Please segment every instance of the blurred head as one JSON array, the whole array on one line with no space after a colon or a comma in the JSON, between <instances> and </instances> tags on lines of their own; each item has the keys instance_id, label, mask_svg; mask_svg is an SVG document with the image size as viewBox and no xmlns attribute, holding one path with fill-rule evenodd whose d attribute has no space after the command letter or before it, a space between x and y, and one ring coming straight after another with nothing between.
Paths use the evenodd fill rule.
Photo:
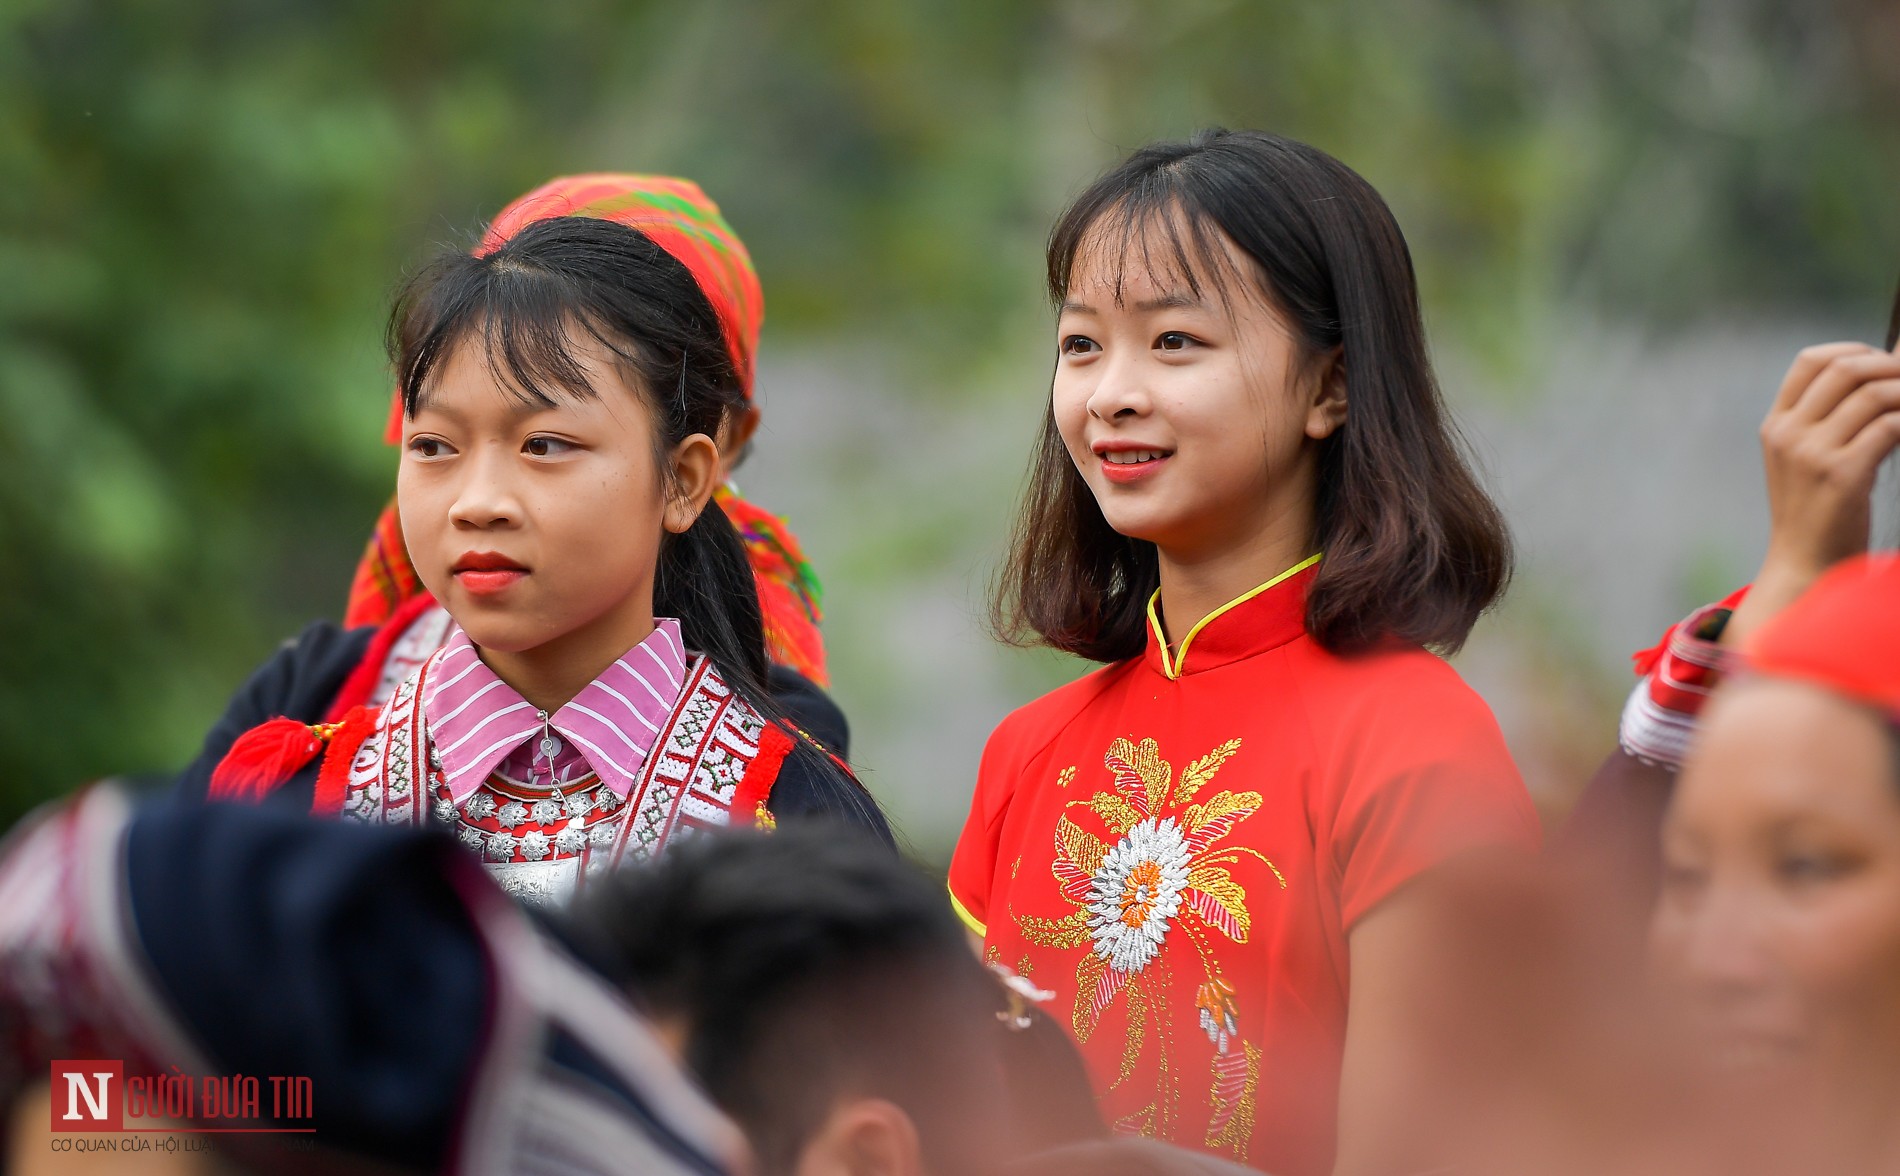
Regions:
<instances>
[{"instance_id":1,"label":"blurred head","mask_svg":"<svg viewBox=\"0 0 1900 1176\"><path fill-rule=\"evenodd\" d=\"M1860 1081L1900 1069L1900 873L1900 773L1894 727L1900 696L1900 564L1859 560L1838 568L1761 629L1745 652L1746 671L1731 678L1712 699L1673 796L1664 831L1664 884L1651 935L1659 967L1720 1059L1752 1073Z\"/></svg>"},{"instance_id":2,"label":"blurred head","mask_svg":"<svg viewBox=\"0 0 1900 1176\"><path fill-rule=\"evenodd\" d=\"M656 866L621 876L574 916L607 975L630 988L713 1098L748 1134L765 1174L982 1172L1009 1150L1000 1042L1002 989L976 959L938 884L908 867L882 846L839 826L811 825L765 834L732 831L674 846Z\"/></svg>"},{"instance_id":3,"label":"blurred head","mask_svg":"<svg viewBox=\"0 0 1900 1176\"><path fill-rule=\"evenodd\" d=\"M1510 551L1502 519L1461 458L1429 367L1409 253L1389 209L1362 178L1321 151L1268 133L1213 130L1184 142L1146 146L1082 194L1057 223L1048 246L1048 282L1059 312L1052 396L1005 579L999 622L1004 631L1102 661L1134 655L1144 643L1144 608L1158 581L1158 555L1189 563L1271 537L1327 555L1308 597L1308 628L1328 647L1350 651L1393 637L1454 648L1509 577Z\"/></svg>"},{"instance_id":4,"label":"blurred head","mask_svg":"<svg viewBox=\"0 0 1900 1176\"><path fill-rule=\"evenodd\" d=\"M649 631L655 612L680 618L688 646L711 654L723 675L753 698L766 670L757 601L743 548L721 511L704 509L720 475L714 436L746 400L720 321L688 267L639 230L604 220L569 216L532 223L489 252L446 254L409 284L392 315L390 340L406 417L397 496L405 543L422 582L483 649L515 653L579 644L617 656Z\"/></svg>"}]
</instances>

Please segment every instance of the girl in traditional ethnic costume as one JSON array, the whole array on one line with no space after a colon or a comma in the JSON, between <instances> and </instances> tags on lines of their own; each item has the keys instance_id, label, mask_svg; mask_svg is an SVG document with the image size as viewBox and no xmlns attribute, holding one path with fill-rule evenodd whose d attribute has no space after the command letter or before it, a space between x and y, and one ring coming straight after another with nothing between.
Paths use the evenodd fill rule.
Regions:
<instances>
[{"instance_id":1,"label":"girl in traditional ethnic costume","mask_svg":"<svg viewBox=\"0 0 1900 1176\"><path fill-rule=\"evenodd\" d=\"M284 716L315 724L334 722L355 706L383 704L398 684L446 642L452 628L449 617L422 584L410 560L393 500L381 515L355 572L342 629L326 622L313 625L257 672L210 733L199 758L179 776L179 794L199 798L209 795L211 774L238 737L270 718ZM762 292L747 251L712 201L691 181L665 176L600 173L554 179L508 205L487 229L476 252L489 253L529 224L559 216L590 216L638 228L689 269L720 320L722 334L735 362L744 399L716 436L729 469L745 451L760 419L753 395L754 360L763 313ZM794 536L782 521L741 496L724 477L713 499L738 528L752 566L766 631L772 696L798 726L839 757L848 756L848 726L824 688L828 681L820 630L820 585ZM296 774L284 792L308 801L314 786L315 768ZM392 402L388 442L401 442L402 411L399 397Z\"/></svg>"},{"instance_id":2,"label":"girl in traditional ethnic costume","mask_svg":"<svg viewBox=\"0 0 1900 1176\"><path fill-rule=\"evenodd\" d=\"M598 173L556 178L507 205L490 226L479 249L489 251L530 223L556 216L592 216L640 229L689 267L719 315L726 340L737 360L745 403L716 438L733 468L742 460L760 421L760 410L753 396L755 357L763 313L762 291L747 250L709 198L693 182L668 176ZM829 686L826 658L820 629L822 588L795 535L781 519L740 495L730 479L722 479L714 498L744 539L760 598L768 649L773 664L791 670L821 689ZM408 557L393 500L381 516L355 572L344 627L382 625L427 593ZM402 441L400 400L393 402L386 438L392 446Z\"/></svg>"},{"instance_id":3,"label":"girl in traditional ethnic costume","mask_svg":"<svg viewBox=\"0 0 1900 1176\"><path fill-rule=\"evenodd\" d=\"M444 257L414 282L393 315L390 336L405 416L397 499L405 549L421 583L453 621L380 707L360 705L317 729L283 718L245 733L210 776L213 796L269 793L321 749L311 808L383 824L446 823L519 898L560 903L603 870L655 854L681 830L816 815L839 816L889 834L875 805L841 766L795 727L770 698L758 601L743 543L722 511L709 507L723 467L714 438L746 402L729 317L718 313L695 269L645 231L595 217L545 218L478 252Z\"/></svg>"},{"instance_id":4,"label":"girl in traditional ethnic costume","mask_svg":"<svg viewBox=\"0 0 1900 1176\"><path fill-rule=\"evenodd\" d=\"M1109 664L1012 714L991 737L949 876L952 897L990 956L1050 990L1082 1046L1106 1114L1121 1128L1229 1155L1276 1174L1413 1170L1380 1139L1379 1125L1419 1071L1392 1043L1414 913L1402 888L1426 868L1473 846L1537 844L1538 822L1489 709L1431 649L1454 650L1506 583L1511 555L1504 523L1461 459L1429 368L1409 254L1387 207L1360 177L1321 152L1268 134L1216 132L1142 150L1078 198L1051 235L1048 280L1060 312L1054 388L998 608L1004 632Z\"/></svg>"}]
</instances>

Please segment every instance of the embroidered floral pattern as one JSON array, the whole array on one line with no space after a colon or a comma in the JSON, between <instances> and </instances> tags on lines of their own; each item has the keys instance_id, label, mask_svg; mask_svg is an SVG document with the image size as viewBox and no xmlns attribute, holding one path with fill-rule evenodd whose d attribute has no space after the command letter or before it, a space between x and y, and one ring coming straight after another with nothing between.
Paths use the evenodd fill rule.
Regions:
<instances>
[{"instance_id":1,"label":"embroidered floral pattern","mask_svg":"<svg viewBox=\"0 0 1900 1176\"><path fill-rule=\"evenodd\" d=\"M1151 819L1138 822L1105 858L1093 875L1087 902L1095 952L1115 970L1129 974L1141 972L1159 951L1171 920L1177 915L1188 876L1187 843L1171 817L1157 822Z\"/></svg>"},{"instance_id":2,"label":"embroidered floral pattern","mask_svg":"<svg viewBox=\"0 0 1900 1176\"><path fill-rule=\"evenodd\" d=\"M1246 889L1231 870L1245 858L1258 859L1285 885L1273 863L1249 847L1226 844L1229 835L1263 804L1257 791L1210 791L1217 773L1242 747L1239 738L1222 743L1176 772L1153 739L1112 741L1104 757L1110 787L1067 803L1056 827L1053 872L1061 897L1075 908L1056 919L1011 912L1017 929L1032 945L1063 950L1087 948L1076 965L1072 1026L1079 1040L1087 1042L1117 999L1125 1001L1126 1035L1117 1085L1131 1077L1142 1055L1152 1049L1164 1088L1140 1116L1142 1133L1168 1134L1179 1111L1170 1058L1173 1023L1188 1011L1168 1008L1169 972L1185 966L1202 973L1194 1003L1200 1027L1214 1048L1208 1145L1243 1154L1251 1136L1260 1054L1240 1036L1240 997L1221 975L1215 942L1247 943L1252 924ZM1174 939L1184 943L1185 957L1163 951Z\"/></svg>"}]
</instances>

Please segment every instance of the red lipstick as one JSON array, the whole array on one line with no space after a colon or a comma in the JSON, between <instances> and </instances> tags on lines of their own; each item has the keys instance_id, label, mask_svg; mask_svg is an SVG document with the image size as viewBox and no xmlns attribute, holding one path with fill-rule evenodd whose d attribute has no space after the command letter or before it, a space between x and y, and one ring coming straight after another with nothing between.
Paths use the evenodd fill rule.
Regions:
<instances>
[{"instance_id":1,"label":"red lipstick","mask_svg":"<svg viewBox=\"0 0 1900 1176\"><path fill-rule=\"evenodd\" d=\"M492 552L469 552L460 557L452 567L452 574L464 589L474 596L489 596L503 592L528 574L528 569L508 557Z\"/></svg>"},{"instance_id":2,"label":"red lipstick","mask_svg":"<svg viewBox=\"0 0 1900 1176\"><path fill-rule=\"evenodd\" d=\"M1156 474L1173 455L1173 451L1131 440L1118 439L1093 442L1091 450L1097 457L1102 476L1112 483L1123 485L1133 484ZM1122 460L1111 460L1111 455L1120 456Z\"/></svg>"}]
</instances>

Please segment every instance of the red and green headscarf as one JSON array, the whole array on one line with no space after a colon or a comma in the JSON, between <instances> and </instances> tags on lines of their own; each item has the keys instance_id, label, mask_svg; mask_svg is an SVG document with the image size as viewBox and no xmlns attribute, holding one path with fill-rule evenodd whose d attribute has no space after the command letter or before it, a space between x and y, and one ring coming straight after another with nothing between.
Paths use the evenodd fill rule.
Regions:
<instances>
[{"instance_id":1,"label":"red and green headscarf","mask_svg":"<svg viewBox=\"0 0 1900 1176\"><path fill-rule=\"evenodd\" d=\"M762 289L746 248L708 197L692 181L668 176L598 173L553 179L509 204L492 222L475 251L478 256L492 252L529 224L565 215L605 219L639 230L688 268L717 315L747 400L752 400L757 344L764 311ZM785 522L741 498L727 486L716 497L745 540L760 593L770 656L823 686L827 681L824 650L817 626L821 618L821 585ZM393 500L382 513L356 571L344 620L347 626L381 624L424 590L406 554ZM399 395L392 404L387 441L400 443L402 414Z\"/></svg>"}]
</instances>

